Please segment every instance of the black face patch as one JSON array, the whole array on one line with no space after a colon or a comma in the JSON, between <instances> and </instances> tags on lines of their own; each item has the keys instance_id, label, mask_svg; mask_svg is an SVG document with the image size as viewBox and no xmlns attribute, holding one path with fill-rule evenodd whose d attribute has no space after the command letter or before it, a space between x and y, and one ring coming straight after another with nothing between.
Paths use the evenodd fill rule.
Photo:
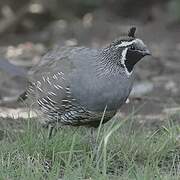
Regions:
<instances>
[{"instance_id":1,"label":"black face patch","mask_svg":"<svg viewBox=\"0 0 180 180\"><path fill-rule=\"evenodd\" d=\"M134 50L128 49L126 56L125 65L129 73L130 72L131 72L135 64L145 56L141 53L141 52L137 50L138 51Z\"/></svg>"}]
</instances>

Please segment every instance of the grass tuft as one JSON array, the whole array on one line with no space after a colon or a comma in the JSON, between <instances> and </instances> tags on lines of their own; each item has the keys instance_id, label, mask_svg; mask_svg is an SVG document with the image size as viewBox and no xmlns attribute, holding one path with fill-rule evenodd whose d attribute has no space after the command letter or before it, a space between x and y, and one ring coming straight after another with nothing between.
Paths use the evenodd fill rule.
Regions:
<instances>
[{"instance_id":1,"label":"grass tuft","mask_svg":"<svg viewBox=\"0 0 180 180\"><path fill-rule=\"evenodd\" d=\"M141 180L150 179L157 180L161 179L166 180L176 180L180 179L180 127L174 124L170 121L162 126L158 129L150 130L144 127L136 127L133 115L123 120L116 119L109 122L96 130L96 134L95 143L90 142L90 131L85 128L74 128L66 127L61 129L50 139L47 138L48 134L48 130L43 128L37 123L31 120L25 123L23 131L13 133L9 130L6 131L5 136L0 142L0 179L19 179L17 180L32 179L36 180L43 179L53 180L56 179L70 180L79 179L93 179L101 180L112 179L135 180L133 179Z\"/></svg>"}]
</instances>

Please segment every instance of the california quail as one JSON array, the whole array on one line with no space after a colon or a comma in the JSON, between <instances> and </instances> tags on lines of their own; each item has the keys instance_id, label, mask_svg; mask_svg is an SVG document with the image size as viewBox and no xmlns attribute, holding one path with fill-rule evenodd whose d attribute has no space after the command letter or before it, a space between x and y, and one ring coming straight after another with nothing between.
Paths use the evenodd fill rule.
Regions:
<instances>
[{"instance_id":1,"label":"california quail","mask_svg":"<svg viewBox=\"0 0 180 180\"><path fill-rule=\"evenodd\" d=\"M127 37L115 41L105 48L99 49L94 49L83 47L64 47L53 50L44 56L39 64L31 71L29 81L30 79L30 85L28 89L28 94L31 96L45 116L44 115L46 124L51 125L58 123L65 125L98 127L103 113L106 106L106 110L103 122L104 123L111 119L119 108L124 104L130 93L132 88L134 77L133 72L133 68L136 63L145 56L151 54L141 39L136 39L134 35L136 28L131 28Z\"/></svg>"}]
</instances>

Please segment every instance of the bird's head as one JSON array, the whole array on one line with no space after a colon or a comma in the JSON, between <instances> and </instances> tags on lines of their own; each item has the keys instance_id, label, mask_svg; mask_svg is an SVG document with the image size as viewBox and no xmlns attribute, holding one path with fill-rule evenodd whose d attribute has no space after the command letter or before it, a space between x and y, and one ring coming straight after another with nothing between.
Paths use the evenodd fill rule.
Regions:
<instances>
[{"instance_id":1,"label":"bird's head","mask_svg":"<svg viewBox=\"0 0 180 180\"><path fill-rule=\"evenodd\" d=\"M147 47L142 40L135 37L135 33L136 29L137 28L133 27L129 30L128 36L119 40L114 41L109 47L110 50L115 58L112 58L115 60L123 67L128 75L130 75L132 72L134 65L143 58L143 57L151 54Z\"/></svg>"}]
</instances>

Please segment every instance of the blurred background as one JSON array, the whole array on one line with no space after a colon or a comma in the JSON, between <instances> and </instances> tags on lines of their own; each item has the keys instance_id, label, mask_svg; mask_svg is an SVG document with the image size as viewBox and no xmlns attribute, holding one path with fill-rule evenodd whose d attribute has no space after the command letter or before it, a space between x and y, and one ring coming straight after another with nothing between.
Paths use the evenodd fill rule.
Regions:
<instances>
[{"instance_id":1,"label":"blurred background","mask_svg":"<svg viewBox=\"0 0 180 180\"><path fill-rule=\"evenodd\" d=\"M136 1L132 0L5 0L0 0L0 120L6 119L6 121L0 121L0 124L7 123L7 116L13 115L14 119L22 118L26 118L26 113L22 110L26 106L22 103L18 103L17 99L26 87L27 78L23 75L24 69L28 71L29 69L37 64L44 53L56 46L68 46L81 45L98 48L104 46L119 37L127 34L128 30L132 25L137 27L137 36L145 41L152 53L153 57L146 57L143 61L139 63L136 69L136 82L135 87L131 95L130 103L121 109L122 117L140 106L141 107L137 114L137 118L141 123L154 124L158 125L163 122L166 116L172 115L175 121L179 121L177 114L180 109L180 20L180 0L140 0ZM14 68L9 68L8 64L3 62L9 62L15 65ZM21 69L16 69L17 65Z\"/></svg>"}]
</instances>

